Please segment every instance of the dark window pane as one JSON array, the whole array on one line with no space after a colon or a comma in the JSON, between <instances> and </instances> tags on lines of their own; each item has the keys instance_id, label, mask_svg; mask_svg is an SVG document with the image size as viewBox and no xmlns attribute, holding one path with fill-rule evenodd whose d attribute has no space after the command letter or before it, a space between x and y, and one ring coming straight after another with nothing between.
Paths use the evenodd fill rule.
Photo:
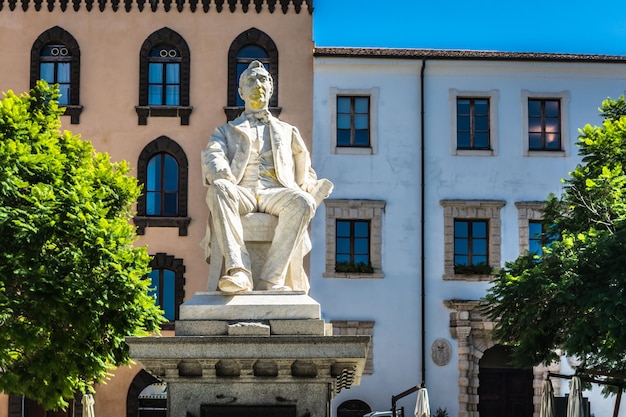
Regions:
<instances>
[{"instance_id":1,"label":"dark window pane","mask_svg":"<svg viewBox=\"0 0 626 417\"><path fill-rule=\"evenodd\" d=\"M147 173L146 190L151 191L157 191L161 190L161 154L158 154L150 159L147 166Z\"/></svg>"},{"instance_id":2,"label":"dark window pane","mask_svg":"<svg viewBox=\"0 0 626 417\"><path fill-rule=\"evenodd\" d=\"M457 135L457 148L463 149L470 148L470 133L468 132L458 132Z\"/></svg>"},{"instance_id":3,"label":"dark window pane","mask_svg":"<svg viewBox=\"0 0 626 417\"><path fill-rule=\"evenodd\" d=\"M560 130L560 126L559 119L549 118L547 118L545 122L545 131L548 133L558 133Z\"/></svg>"},{"instance_id":4,"label":"dark window pane","mask_svg":"<svg viewBox=\"0 0 626 417\"><path fill-rule=\"evenodd\" d=\"M237 54L237 58L242 58L251 60L255 58L258 59L268 58L268 55L262 47L255 45L248 45L241 48Z\"/></svg>"},{"instance_id":5,"label":"dark window pane","mask_svg":"<svg viewBox=\"0 0 626 417\"><path fill-rule=\"evenodd\" d=\"M464 131L470 131L470 120L469 116L457 116L457 130Z\"/></svg>"},{"instance_id":6,"label":"dark window pane","mask_svg":"<svg viewBox=\"0 0 626 417\"><path fill-rule=\"evenodd\" d=\"M168 154L164 155L165 166L164 173L164 190L169 191L178 191L178 165L174 157Z\"/></svg>"},{"instance_id":7,"label":"dark window pane","mask_svg":"<svg viewBox=\"0 0 626 417\"><path fill-rule=\"evenodd\" d=\"M61 83L69 83L70 81L70 72L71 64L68 62L61 62L57 63L57 77L56 82Z\"/></svg>"},{"instance_id":8,"label":"dark window pane","mask_svg":"<svg viewBox=\"0 0 626 417\"><path fill-rule=\"evenodd\" d=\"M54 70L55 64L52 62L44 62L40 63L40 79L44 80L50 84L55 83L54 74Z\"/></svg>"},{"instance_id":9,"label":"dark window pane","mask_svg":"<svg viewBox=\"0 0 626 417\"><path fill-rule=\"evenodd\" d=\"M357 264L363 264L368 265L369 263L369 256L367 255L355 255L354 258L354 263Z\"/></svg>"},{"instance_id":10,"label":"dark window pane","mask_svg":"<svg viewBox=\"0 0 626 417\"><path fill-rule=\"evenodd\" d=\"M148 79L149 83L156 83L160 84L163 83L163 64L159 63L151 63L149 64L148 75Z\"/></svg>"},{"instance_id":11,"label":"dark window pane","mask_svg":"<svg viewBox=\"0 0 626 417\"><path fill-rule=\"evenodd\" d=\"M166 83L171 84L179 84L180 82L180 64L176 63L170 63L166 64Z\"/></svg>"},{"instance_id":12,"label":"dark window pane","mask_svg":"<svg viewBox=\"0 0 626 417\"><path fill-rule=\"evenodd\" d=\"M161 215L161 194L157 192L153 192L149 191L150 192L146 192L146 211L147 215Z\"/></svg>"},{"instance_id":13,"label":"dark window pane","mask_svg":"<svg viewBox=\"0 0 626 417\"><path fill-rule=\"evenodd\" d=\"M476 117L475 120L475 130L478 131L488 131L489 127L489 119L486 117Z\"/></svg>"},{"instance_id":14,"label":"dark window pane","mask_svg":"<svg viewBox=\"0 0 626 417\"><path fill-rule=\"evenodd\" d=\"M490 148L489 147L489 137L488 133L476 133L475 136L475 148L486 149Z\"/></svg>"},{"instance_id":15,"label":"dark window pane","mask_svg":"<svg viewBox=\"0 0 626 417\"><path fill-rule=\"evenodd\" d=\"M470 100L468 99L459 99L458 97L457 102L457 115L469 115L470 113Z\"/></svg>"},{"instance_id":16,"label":"dark window pane","mask_svg":"<svg viewBox=\"0 0 626 417\"><path fill-rule=\"evenodd\" d=\"M369 98L367 97L355 97L355 112L358 113L368 113L369 111Z\"/></svg>"},{"instance_id":17,"label":"dark window pane","mask_svg":"<svg viewBox=\"0 0 626 417\"><path fill-rule=\"evenodd\" d=\"M177 203L178 197L177 193L165 193L164 196L164 209L162 214L166 216L172 216L178 214L177 209Z\"/></svg>"},{"instance_id":18,"label":"dark window pane","mask_svg":"<svg viewBox=\"0 0 626 417\"><path fill-rule=\"evenodd\" d=\"M487 222L481 221L476 221L472 223L472 237L476 238L477 237L486 237L487 235Z\"/></svg>"},{"instance_id":19,"label":"dark window pane","mask_svg":"<svg viewBox=\"0 0 626 417\"><path fill-rule=\"evenodd\" d=\"M541 133L530 133L529 136L529 149L541 149L542 147Z\"/></svg>"},{"instance_id":20,"label":"dark window pane","mask_svg":"<svg viewBox=\"0 0 626 417\"><path fill-rule=\"evenodd\" d=\"M345 113L350 114L351 112L351 101L349 97L337 97L337 112L340 113Z\"/></svg>"},{"instance_id":21,"label":"dark window pane","mask_svg":"<svg viewBox=\"0 0 626 417\"><path fill-rule=\"evenodd\" d=\"M546 137L546 149L551 150L559 150L561 149L560 138L560 134L547 134Z\"/></svg>"},{"instance_id":22,"label":"dark window pane","mask_svg":"<svg viewBox=\"0 0 626 417\"><path fill-rule=\"evenodd\" d=\"M337 263L344 262L350 262L350 256L349 254L337 253L336 256L336 261Z\"/></svg>"},{"instance_id":23,"label":"dark window pane","mask_svg":"<svg viewBox=\"0 0 626 417\"><path fill-rule=\"evenodd\" d=\"M369 144L369 132L368 128L363 130L356 130L355 133L355 140L354 145L359 146L368 146Z\"/></svg>"},{"instance_id":24,"label":"dark window pane","mask_svg":"<svg viewBox=\"0 0 626 417\"><path fill-rule=\"evenodd\" d=\"M545 116L548 117L558 117L560 116L559 107L559 101L557 100L546 100L545 105Z\"/></svg>"},{"instance_id":25,"label":"dark window pane","mask_svg":"<svg viewBox=\"0 0 626 417\"><path fill-rule=\"evenodd\" d=\"M487 253L487 241L482 239L478 239L480 240L473 240L472 247L472 253L474 256L479 255L486 255Z\"/></svg>"},{"instance_id":26,"label":"dark window pane","mask_svg":"<svg viewBox=\"0 0 626 417\"><path fill-rule=\"evenodd\" d=\"M337 146L350 146L350 130L344 129L338 129L337 132Z\"/></svg>"},{"instance_id":27,"label":"dark window pane","mask_svg":"<svg viewBox=\"0 0 626 417\"><path fill-rule=\"evenodd\" d=\"M532 118L529 118L529 132L533 132L535 133L540 132L542 131L542 127L541 118L534 117L530 117Z\"/></svg>"},{"instance_id":28,"label":"dark window pane","mask_svg":"<svg viewBox=\"0 0 626 417\"><path fill-rule=\"evenodd\" d=\"M468 222L466 221L455 221L454 226L454 236L457 237L468 237Z\"/></svg>"},{"instance_id":29,"label":"dark window pane","mask_svg":"<svg viewBox=\"0 0 626 417\"><path fill-rule=\"evenodd\" d=\"M350 235L350 223L349 221L337 220L336 223L336 235L342 237L349 237Z\"/></svg>"},{"instance_id":30,"label":"dark window pane","mask_svg":"<svg viewBox=\"0 0 626 417\"><path fill-rule=\"evenodd\" d=\"M365 237L369 236L369 223L364 221L355 221L354 224L354 233L355 237Z\"/></svg>"},{"instance_id":31,"label":"dark window pane","mask_svg":"<svg viewBox=\"0 0 626 417\"><path fill-rule=\"evenodd\" d=\"M487 257L485 256L473 256L472 259L472 265L477 265L482 264L486 265L487 263Z\"/></svg>"},{"instance_id":32,"label":"dark window pane","mask_svg":"<svg viewBox=\"0 0 626 417\"><path fill-rule=\"evenodd\" d=\"M475 100L475 115L480 116L487 116L489 113L489 104L488 106L489 101L485 99L479 99Z\"/></svg>"},{"instance_id":33,"label":"dark window pane","mask_svg":"<svg viewBox=\"0 0 626 417\"><path fill-rule=\"evenodd\" d=\"M367 238L356 238L354 242L354 250L355 254L369 254L369 239Z\"/></svg>"},{"instance_id":34,"label":"dark window pane","mask_svg":"<svg viewBox=\"0 0 626 417\"><path fill-rule=\"evenodd\" d=\"M528 103L528 112L529 116L532 116L541 117L541 101L537 100L529 100Z\"/></svg>"},{"instance_id":35,"label":"dark window pane","mask_svg":"<svg viewBox=\"0 0 626 417\"><path fill-rule=\"evenodd\" d=\"M350 249L350 238L345 238L341 237L343 238L337 238L336 241L336 252L339 253L345 253L349 254L351 252Z\"/></svg>"},{"instance_id":36,"label":"dark window pane","mask_svg":"<svg viewBox=\"0 0 626 417\"><path fill-rule=\"evenodd\" d=\"M338 129L347 129L349 130L351 126L351 118L349 114L340 114L338 115L337 116L337 125Z\"/></svg>"},{"instance_id":37,"label":"dark window pane","mask_svg":"<svg viewBox=\"0 0 626 417\"><path fill-rule=\"evenodd\" d=\"M148 88L148 104L151 105L161 105L163 104L163 100L162 93L163 93L161 85L150 85Z\"/></svg>"},{"instance_id":38,"label":"dark window pane","mask_svg":"<svg viewBox=\"0 0 626 417\"><path fill-rule=\"evenodd\" d=\"M464 238L457 238L455 239L454 240L454 253L457 254L461 255L465 255L469 253L468 240Z\"/></svg>"},{"instance_id":39,"label":"dark window pane","mask_svg":"<svg viewBox=\"0 0 626 417\"><path fill-rule=\"evenodd\" d=\"M468 257L466 256L460 256L460 255L454 257L454 264L457 265L468 265Z\"/></svg>"},{"instance_id":40,"label":"dark window pane","mask_svg":"<svg viewBox=\"0 0 626 417\"><path fill-rule=\"evenodd\" d=\"M162 270L163 278L163 290L162 288L163 298L162 296L163 301L161 307L164 311L166 318L171 321L175 320L175 275L174 271L166 269Z\"/></svg>"},{"instance_id":41,"label":"dark window pane","mask_svg":"<svg viewBox=\"0 0 626 417\"><path fill-rule=\"evenodd\" d=\"M179 104L179 95L180 87L177 85L173 85L171 86L167 86L166 89L166 99L165 104L174 106Z\"/></svg>"},{"instance_id":42,"label":"dark window pane","mask_svg":"<svg viewBox=\"0 0 626 417\"><path fill-rule=\"evenodd\" d=\"M356 114L355 117L355 129L365 129L369 128L369 115L365 114Z\"/></svg>"},{"instance_id":43,"label":"dark window pane","mask_svg":"<svg viewBox=\"0 0 626 417\"><path fill-rule=\"evenodd\" d=\"M69 104L70 86L69 84L59 84L59 88L60 96L58 100L58 104L65 105Z\"/></svg>"}]
</instances>

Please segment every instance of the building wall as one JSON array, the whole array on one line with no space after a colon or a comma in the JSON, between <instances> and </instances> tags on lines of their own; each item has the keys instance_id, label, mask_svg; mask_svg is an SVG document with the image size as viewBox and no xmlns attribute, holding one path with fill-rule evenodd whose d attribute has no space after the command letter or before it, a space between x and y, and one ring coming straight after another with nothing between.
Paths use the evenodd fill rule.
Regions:
<instances>
[{"instance_id":1,"label":"building wall","mask_svg":"<svg viewBox=\"0 0 626 417\"><path fill-rule=\"evenodd\" d=\"M624 63L560 62L553 60L530 62L509 59L485 60L438 59L426 61L424 73L425 159L426 383L433 413L438 407L446 408L450 416L476 416L476 393L472 380L477 374L465 376L472 357L479 358L493 343L488 335L490 323L480 323L480 333L470 337L470 345L459 351L459 334L454 326L463 317L447 306L462 305L461 300L479 300L490 286L488 280L445 276L444 200L486 200L500 207L500 245L496 248L502 265L520 254L519 213L515 203L543 201L550 192L560 194L560 180L579 163L576 145L579 127L602 122L597 110L604 98L624 95ZM333 199L370 199L387 201L383 218L382 279L323 278L325 250L320 244L329 233L324 214L319 212L313 223L314 248L312 254L312 293L322 306L322 313L327 320L373 321L373 374L363 376L361 385L339 395L333 402L333 411L344 401L355 399L365 401L374 410L389 410L392 397L421 382L420 273L420 84L421 56L415 51L416 58L374 58L375 53L364 50L352 58L338 47L334 54L319 54L314 63L314 162L319 175L328 177L336 183ZM329 145L330 132L333 128L331 89L379 89L377 113L378 133L377 153L372 155L335 155ZM567 97L568 107L563 116L567 133L566 152L555 155L524 155L524 144L528 137L523 125L525 100L524 91L531 95L548 93ZM454 124L456 95L471 96L490 92L498 102L490 116L496 120L494 155L489 156L479 153L456 153ZM611 414L614 398L603 400L597 387L589 394L594 415ZM436 365L431 355L431 348L442 339L450 343L451 355L448 364ZM410 414L415 406L415 394L397 402ZM560 395L567 393L567 383L562 381ZM540 378L545 369L537 368L534 376ZM541 388L534 386L536 396Z\"/></svg>"},{"instance_id":2,"label":"building wall","mask_svg":"<svg viewBox=\"0 0 626 417\"><path fill-rule=\"evenodd\" d=\"M297 12L295 3L280 1L272 13L265 1L258 13L253 2L247 12L242 11L242 2L236 2L235 12L229 10L229 1L219 13L215 2L210 2L209 11L205 13L200 2L194 14L189 9L189 2L185 2L183 12L176 11L176 2L168 13L158 1L156 12L151 11L149 1L141 13L134 2L130 12L125 12L123 1L118 11L113 11L110 1L101 12L96 1L90 12L82 1L79 11L74 11L70 1L66 11L61 10L57 1L53 11L48 11L46 1L38 12L30 1L28 11L23 11L20 2L12 12L6 2L0 13L0 90L20 93L29 90L30 56L33 42L45 31L57 25L71 34L80 46L81 60L80 104L84 106L79 124L70 124L70 117L62 117L63 127L93 142L97 151L109 153L113 161L128 160L135 171L141 150L153 140L164 135L177 142L183 149L189 162L189 185L188 214L191 219L187 236L179 236L177 228L147 227L145 235L139 237L137 245L146 245L150 254L161 252L183 259L186 270L185 299L191 298L197 291L206 291L208 269L200 243L204 235L207 213L201 175L200 154L215 127L227 122L223 108L227 103L227 61L229 47L238 35L251 28L256 28L268 35L277 46L279 61L279 106L283 108L280 118L297 126L310 147L312 127L312 17L304 3ZM139 84L139 54L143 43L152 33L164 27L170 28L184 38L190 50L190 104L193 108L188 126L182 126L178 117L148 117L147 125L140 126L135 108L138 104ZM124 368L114 371L115 376L96 393L96 413L101 417L125 415L126 396L129 384L137 370ZM0 416L6 416L6 397L0 395Z\"/></svg>"}]
</instances>

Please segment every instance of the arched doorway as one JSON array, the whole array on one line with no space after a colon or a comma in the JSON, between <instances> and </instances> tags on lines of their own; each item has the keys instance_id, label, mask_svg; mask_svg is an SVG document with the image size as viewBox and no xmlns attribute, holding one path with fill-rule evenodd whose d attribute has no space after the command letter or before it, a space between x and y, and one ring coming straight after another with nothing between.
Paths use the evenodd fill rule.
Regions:
<instances>
[{"instance_id":1,"label":"arched doorway","mask_svg":"<svg viewBox=\"0 0 626 417\"><path fill-rule=\"evenodd\" d=\"M511 364L511 352L509 348L500 345L496 345L485 351L479 362L479 381L478 394L479 398L478 409L480 417L533 417L533 369L524 369L514 368Z\"/></svg>"},{"instance_id":2,"label":"arched doorway","mask_svg":"<svg viewBox=\"0 0 626 417\"><path fill-rule=\"evenodd\" d=\"M372 411L368 404L363 401L359 400L349 400L342 403L337 409L337 417L362 417L363 415Z\"/></svg>"}]
</instances>

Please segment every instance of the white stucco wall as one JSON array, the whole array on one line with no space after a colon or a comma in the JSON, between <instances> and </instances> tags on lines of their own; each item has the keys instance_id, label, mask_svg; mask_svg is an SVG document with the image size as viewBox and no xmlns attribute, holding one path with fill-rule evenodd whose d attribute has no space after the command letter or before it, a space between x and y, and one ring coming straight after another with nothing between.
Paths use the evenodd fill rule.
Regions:
<instances>
[{"instance_id":1,"label":"white stucco wall","mask_svg":"<svg viewBox=\"0 0 626 417\"><path fill-rule=\"evenodd\" d=\"M432 410L446 407L451 417L458 415L458 365L457 342L450 335L450 311L442 303L449 299L479 300L490 284L483 282L444 281L443 208L439 201L446 199L502 200L506 204L501 210L502 263L519 255L518 212L514 202L544 200L549 192L561 193L560 181L577 163L577 129L587 123L598 124L601 120L597 110L603 99L624 94L626 68L623 64L428 60L425 71L425 146L426 196L425 200L426 314L426 379ZM364 376L360 385L340 394L333 402L333 416L338 405L349 399L362 399L375 410L388 410L391 405L391 397L421 382L420 345L420 60L317 57L314 63L313 163L319 176L331 179L336 185L331 199L373 199L387 201L383 222L383 279L344 279L322 278L325 258L325 211L321 206L312 224L313 250L311 254L312 296L320 302L325 320L374 320L374 374ZM377 152L373 155L332 155L329 140L331 134L329 92L332 87L340 89L380 89L377 110L378 133ZM496 156L454 156L451 145L453 106L450 89L466 92L495 91L497 104L490 117L497 117ZM523 125L523 92L563 94L569 98L567 112L562 117L569 122L565 129L568 139L567 156L524 156L523 145L527 137ZM452 347L452 360L445 366L436 366L430 358L430 346L439 337L448 340ZM613 399L603 400L595 389L589 395L595 416L612 415ZM411 415L415 399L414 394L398 402Z\"/></svg>"}]
</instances>

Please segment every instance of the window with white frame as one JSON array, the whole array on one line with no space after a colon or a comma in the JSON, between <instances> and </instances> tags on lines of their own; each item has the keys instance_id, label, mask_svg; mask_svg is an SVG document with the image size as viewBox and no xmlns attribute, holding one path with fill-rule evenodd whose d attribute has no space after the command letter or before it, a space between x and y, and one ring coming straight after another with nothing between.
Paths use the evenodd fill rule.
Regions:
<instances>
[{"instance_id":1,"label":"window with white frame","mask_svg":"<svg viewBox=\"0 0 626 417\"><path fill-rule=\"evenodd\" d=\"M501 208L505 205L505 201L495 200L441 200L440 203L444 210L444 272L443 279L448 280L483 281L488 281L492 279L491 273L496 269L500 268L501 256Z\"/></svg>"},{"instance_id":2,"label":"window with white frame","mask_svg":"<svg viewBox=\"0 0 626 417\"><path fill-rule=\"evenodd\" d=\"M569 109L570 93L566 91L553 93L535 92L524 90L521 97L523 151L524 156L564 157L569 155Z\"/></svg>"},{"instance_id":3,"label":"window with white frame","mask_svg":"<svg viewBox=\"0 0 626 417\"><path fill-rule=\"evenodd\" d=\"M378 133L377 112L379 88L363 89L346 89L330 88L329 106L330 110L330 139L331 153L338 154L368 155L375 154L377 150Z\"/></svg>"},{"instance_id":4,"label":"window with white frame","mask_svg":"<svg viewBox=\"0 0 626 417\"><path fill-rule=\"evenodd\" d=\"M324 277L331 278L383 278L382 267L382 217L386 202L377 200L331 200L324 201L326 212L326 264Z\"/></svg>"},{"instance_id":5,"label":"window with white frame","mask_svg":"<svg viewBox=\"0 0 626 417\"><path fill-rule=\"evenodd\" d=\"M491 156L497 154L498 137L497 112L499 97L499 90L479 91L463 91L455 89L449 89L451 124L451 154L462 156Z\"/></svg>"}]
</instances>

